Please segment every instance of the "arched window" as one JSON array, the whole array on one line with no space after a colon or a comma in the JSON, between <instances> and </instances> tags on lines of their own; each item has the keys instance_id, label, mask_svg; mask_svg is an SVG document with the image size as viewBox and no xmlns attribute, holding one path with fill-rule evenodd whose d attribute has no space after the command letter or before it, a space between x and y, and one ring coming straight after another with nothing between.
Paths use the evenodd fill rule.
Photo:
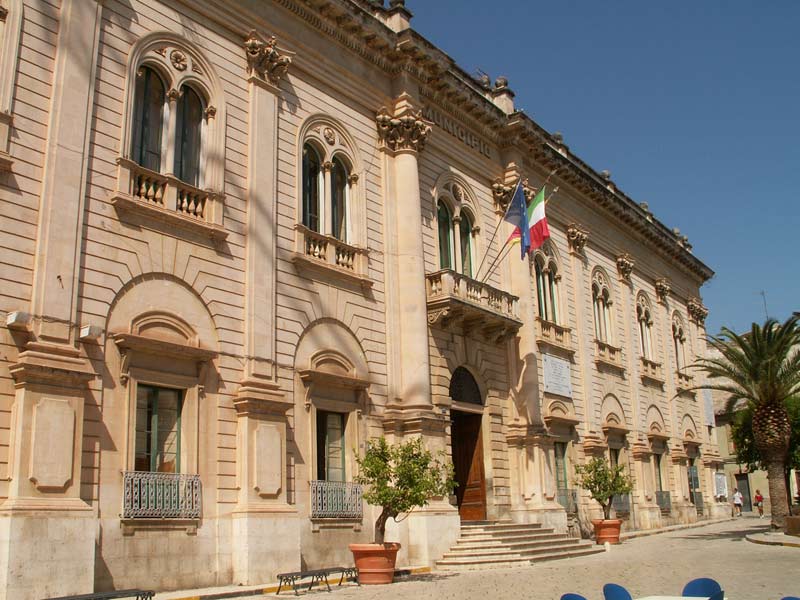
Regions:
<instances>
[{"instance_id":1,"label":"arched window","mask_svg":"<svg viewBox=\"0 0 800 600\"><path fill-rule=\"evenodd\" d=\"M483 405L483 398L479 386L470 372L465 367L457 367L452 375L449 390L450 397L454 401L477 405Z\"/></svg>"},{"instance_id":2,"label":"arched window","mask_svg":"<svg viewBox=\"0 0 800 600\"><path fill-rule=\"evenodd\" d=\"M462 269L461 270L464 275L472 278L472 246L471 241L472 237L473 225L471 217L464 211L462 211L460 225L460 252Z\"/></svg>"},{"instance_id":3,"label":"arched window","mask_svg":"<svg viewBox=\"0 0 800 600\"><path fill-rule=\"evenodd\" d=\"M143 66L137 71L134 101L134 113L132 143L132 159L142 167L157 172L161 172L162 162L162 135L164 120L164 110L166 99L165 85L161 77L151 67Z\"/></svg>"},{"instance_id":4,"label":"arched window","mask_svg":"<svg viewBox=\"0 0 800 600\"><path fill-rule=\"evenodd\" d=\"M676 360L676 367L679 371L684 368L686 364L685 349L685 337L683 323L677 315L673 318L672 331L673 341Z\"/></svg>"},{"instance_id":5,"label":"arched window","mask_svg":"<svg viewBox=\"0 0 800 600\"><path fill-rule=\"evenodd\" d=\"M438 233L439 239L439 247L440 269L453 269L452 242L452 220L450 212L446 204L441 200L439 200L437 210Z\"/></svg>"},{"instance_id":6,"label":"arched window","mask_svg":"<svg viewBox=\"0 0 800 600\"><path fill-rule=\"evenodd\" d=\"M558 305L559 293L558 289L559 285L559 277L557 273L557 267L554 261L544 262L547 260L541 255L534 260L538 306L538 316L543 320L555 323L559 322L559 314Z\"/></svg>"},{"instance_id":7,"label":"arched window","mask_svg":"<svg viewBox=\"0 0 800 600\"><path fill-rule=\"evenodd\" d=\"M175 176L182 181L196 187L200 185L200 171L201 141L204 116L204 106L201 98L190 86L182 85L180 92L180 96L177 102L175 158L174 171Z\"/></svg>"},{"instance_id":8,"label":"arched window","mask_svg":"<svg viewBox=\"0 0 800 600\"><path fill-rule=\"evenodd\" d=\"M609 344L613 343L613 333L611 313L611 298L610 291L606 277L598 270L593 277L592 290L593 307L596 338L602 342Z\"/></svg>"},{"instance_id":9,"label":"arched window","mask_svg":"<svg viewBox=\"0 0 800 600\"><path fill-rule=\"evenodd\" d=\"M340 157L335 157L332 162L331 181L331 235L342 241L347 241L347 218L349 187L348 181L349 173L347 167Z\"/></svg>"},{"instance_id":10,"label":"arched window","mask_svg":"<svg viewBox=\"0 0 800 600\"><path fill-rule=\"evenodd\" d=\"M321 162L319 155L313 145L307 144L303 145L302 185L303 225L312 231L320 232L320 198L323 185Z\"/></svg>"},{"instance_id":11,"label":"arched window","mask_svg":"<svg viewBox=\"0 0 800 600\"><path fill-rule=\"evenodd\" d=\"M640 346L641 356L649 360L653 360L652 327L652 322L651 311L649 303L644 295L640 295L637 299L637 318L640 340Z\"/></svg>"}]
</instances>

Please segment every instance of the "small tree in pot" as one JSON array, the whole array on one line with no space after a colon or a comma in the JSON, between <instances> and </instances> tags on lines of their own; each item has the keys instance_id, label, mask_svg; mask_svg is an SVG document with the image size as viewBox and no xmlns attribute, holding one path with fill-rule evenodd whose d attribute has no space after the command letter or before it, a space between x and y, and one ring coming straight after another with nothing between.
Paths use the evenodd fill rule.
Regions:
<instances>
[{"instance_id":1,"label":"small tree in pot","mask_svg":"<svg viewBox=\"0 0 800 600\"><path fill-rule=\"evenodd\" d=\"M607 541L614 543L619 543L619 535L622 521L618 519L610 519L610 513L614 496L628 494L632 489L632 482L629 476L624 473L624 466L620 465L612 468L603 457L596 457L584 465L576 465L575 469L577 485L588 491L593 499L601 505L603 512L604 519L592 520L595 530L597 544L601 544Z\"/></svg>"},{"instance_id":2,"label":"small tree in pot","mask_svg":"<svg viewBox=\"0 0 800 600\"><path fill-rule=\"evenodd\" d=\"M357 459L360 470L356 482L364 486L363 498L370 504L380 507L381 511L375 523L374 544L351 544L350 548L354 555L360 583L391 583L397 554L401 544L384 542L387 521L426 505L430 499L449 495L453 491L455 484L452 464L442 455L436 456L425 448L418 437L396 445L389 445L384 437L367 442L364 456Z\"/></svg>"}]
</instances>

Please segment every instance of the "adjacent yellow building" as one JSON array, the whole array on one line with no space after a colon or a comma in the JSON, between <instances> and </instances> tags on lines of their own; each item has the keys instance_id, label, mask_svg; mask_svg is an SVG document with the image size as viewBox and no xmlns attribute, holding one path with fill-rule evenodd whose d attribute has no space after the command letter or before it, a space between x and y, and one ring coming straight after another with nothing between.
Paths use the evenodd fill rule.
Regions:
<instances>
[{"instance_id":1,"label":"adjacent yellow building","mask_svg":"<svg viewBox=\"0 0 800 600\"><path fill-rule=\"evenodd\" d=\"M272 582L277 572L349 562L347 543L371 538L374 511L360 501L355 458L368 438L422 436L428 446L451 455L460 485L454 497L438 499L388 531L403 544L402 564L433 565L455 544L463 521L534 523L577 536L600 508L572 483L573 465L598 454L627 467L635 482L633 494L614 503L627 528L645 529L728 514L728 504L715 498L715 472L720 468L710 398L691 389L699 381L685 367L706 351L701 285L713 274L681 236L572 153L560 136L547 132L514 106L514 95L505 78L475 80L409 25L412 15L401 0L384 5L364 0L0 0L0 316L0 593L13 600L131 587L166 589ZM552 238L528 260L500 252L512 228L500 220L519 179L530 197L543 185L558 189L547 206Z\"/></svg>"}]
</instances>

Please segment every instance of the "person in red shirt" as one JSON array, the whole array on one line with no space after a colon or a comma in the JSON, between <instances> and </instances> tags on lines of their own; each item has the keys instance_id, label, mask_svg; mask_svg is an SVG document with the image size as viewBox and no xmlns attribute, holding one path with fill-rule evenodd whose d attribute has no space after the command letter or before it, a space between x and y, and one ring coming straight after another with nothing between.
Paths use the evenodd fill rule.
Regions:
<instances>
[{"instance_id":1,"label":"person in red shirt","mask_svg":"<svg viewBox=\"0 0 800 600\"><path fill-rule=\"evenodd\" d=\"M763 501L764 499L759 489L756 489L756 493L754 498L756 507L758 508L759 518L764 519Z\"/></svg>"}]
</instances>

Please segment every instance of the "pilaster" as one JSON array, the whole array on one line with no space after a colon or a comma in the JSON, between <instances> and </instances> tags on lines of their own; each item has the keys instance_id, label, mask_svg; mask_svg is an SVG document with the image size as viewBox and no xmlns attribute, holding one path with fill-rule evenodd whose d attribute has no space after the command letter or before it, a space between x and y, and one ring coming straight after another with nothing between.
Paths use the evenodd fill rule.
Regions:
<instances>
[{"instance_id":1,"label":"pilaster","mask_svg":"<svg viewBox=\"0 0 800 600\"><path fill-rule=\"evenodd\" d=\"M73 326L75 322L86 189L87 166L102 6L97 0L64 0L61 5L58 37L41 197L32 298L32 313L36 316L34 332L40 341L67 344L74 342Z\"/></svg>"}]
</instances>

